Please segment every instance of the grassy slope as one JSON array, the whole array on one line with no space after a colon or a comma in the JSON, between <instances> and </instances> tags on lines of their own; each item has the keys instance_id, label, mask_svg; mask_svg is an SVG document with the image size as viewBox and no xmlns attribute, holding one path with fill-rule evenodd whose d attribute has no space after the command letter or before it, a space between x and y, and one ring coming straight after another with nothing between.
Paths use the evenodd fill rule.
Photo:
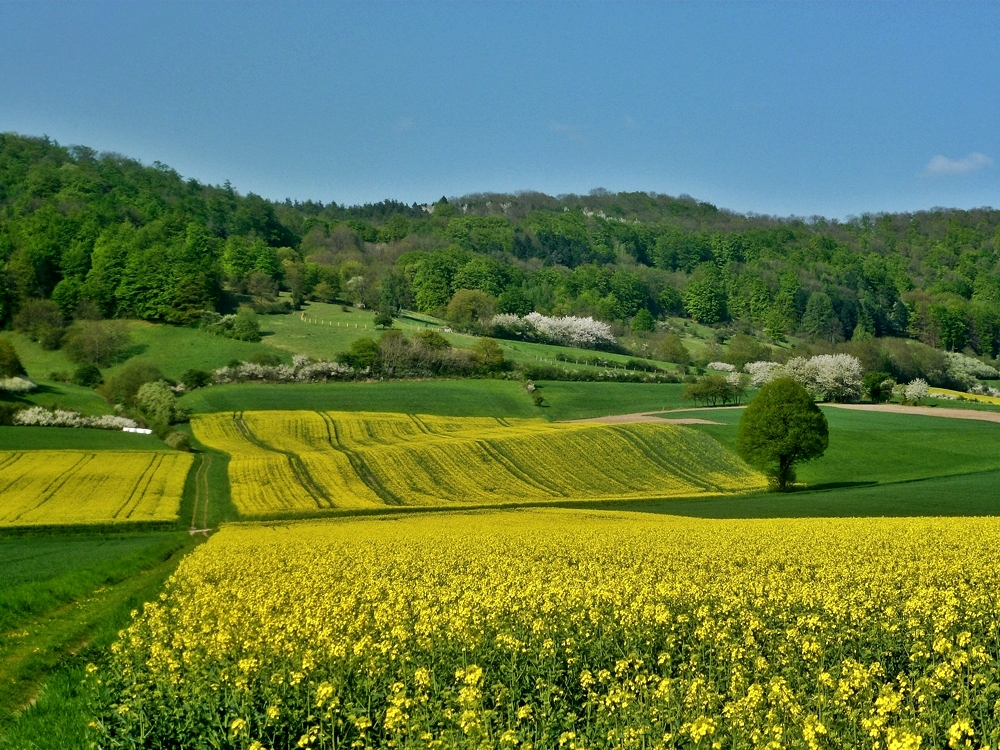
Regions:
<instances>
[{"instance_id":1,"label":"grassy slope","mask_svg":"<svg viewBox=\"0 0 1000 750\"><path fill-rule=\"evenodd\" d=\"M210 370L225 366L232 360L244 360L256 353L267 351L278 355L289 363L291 355L262 343L240 342L193 328L155 324L138 321L129 321L133 344L129 355L151 361L161 368L166 376L175 379L188 369ZM62 350L48 351L20 334L8 334L15 346L29 376L37 380L50 382L49 375L55 372L71 373L76 367ZM261 321L265 330L273 318L263 316ZM105 374L112 373L122 365L118 364L105 370Z\"/></svg>"},{"instance_id":2,"label":"grassy slope","mask_svg":"<svg viewBox=\"0 0 1000 750\"><path fill-rule=\"evenodd\" d=\"M142 603L155 597L183 555L197 543L185 534L174 534L171 541L149 547L146 551L118 561L118 567L96 587L89 585L80 588L74 601L33 617L21 625L19 631L29 633L0 650L0 748L89 748L86 729L89 719L89 694L82 685L86 663L100 660L121 629L129 622L131 611L142 608Z\"/></svg>"},{"instance_id":3,"label":"grassy slope","mask_svg":"<svg viewBox=\"0 0 1000 750\"><path fill-rule=\"evenodd\" d=\"M799 480L813 487L820 486L894 482L1000 469L1000 452L996 442L1000 434L1000 427L992 423L913 415L824 408L830 427L830 445L823 457L801 466L798 472ZM725 426L698 426L730 448L735 445L736 429L742 410L720 410L698 415L714 421L727 422Z\"/></svg>"},{"instance_id":4,"label":"grassy slope","mask_svg":"<svg viewBox=\"0 0 1000 750\"><path fill-rule=\"evenodd\" d=\"M115 606L129 597L144 576L192 545L191 537L183 533L156 534L32 535L0 538L0 556L5 562L0 580L0 717L7 716L30 698L34 685L70 652L84 645L115 612Z\"/></svg>"},{"instance_id":5,"label":"grassy slope","mask_svg":"<svg viewBox=\"0 0 1000 750\"><path fill-rule=\"evenodd\" d=\"M547 382L539 384L548 406L540 408L534 406L530 397L517 382L500 380L427 380L423 381L391 381L371 383L350 383L270 385L246 384L219 386L197 390L183 397L181 403L192 412L286 409L389 411L457 416L540 417L552 420L573 419L688 406L681 398L683 386L674 384Z\"/></svg>"},{"instance_id":6,"label":"grassy slope","mask_svg":"<svg viewBox=\"0 0 1000 750\"><path fill-rule=\"evenodd\" d=\"M778 494L773 493L737 498L700 499L607 505L604 509L638 511L707 518L757 518L931 516L975 516L1000 515L1000 500L995 489L1000 485L1000 470L913 481Z\"/></svg>"},{"instance_id":7,"label":"grassy slope","mask_svg":"<svg viewBox=\"0 0 1000 750\"><path fill-rule=\"evenodd\" d=\"M22 427L0 426L0 450L58 450L63 449L86 450L171 450L167 445L154 435L142 435L109 430L76 428L40 427Z\"/></svg>"},{"instance_id":8,"label":"grassy slope","mask_svg":"<svg viewBox=\"0 0 1000 750\"><path fill-rule=\"evenodd\" d=\"M271 316L260 319L266 332L264 343L291 353L302 353L318 359L332 359L339 353L347 350L353 341L366 336L377 338L382 332L374 327L374 312L352 308L343 311L341 306L314 302L306 305L302 315L296 313L291 315ZM582 359L597 356L624 364L631 357L568 347L506 341L499 341L507 358L517 362L540 364L553 364L570 368L601 369L575 363L557 361L557 356ZM424 328L438 329L448 323L421 315L411 317L407 314L395 320L393 327L409 336ZM457 348L470 348L476 344L477 336L445 332L444 336ZM657 362L658 367L675 368L670 363Z\"/></svg>"}]
</instances>

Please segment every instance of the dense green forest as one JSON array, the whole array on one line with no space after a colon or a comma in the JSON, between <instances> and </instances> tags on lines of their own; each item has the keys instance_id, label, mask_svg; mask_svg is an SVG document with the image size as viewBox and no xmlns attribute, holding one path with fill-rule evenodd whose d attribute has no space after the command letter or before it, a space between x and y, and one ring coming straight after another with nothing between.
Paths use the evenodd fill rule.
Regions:
<instances>
[{"instance_id":1,"label":"dense green forest","mask_svg":"<svg viewBox=\"0 0 1000 750\"><path fill-rule=\"evenodd\" d=\"M552 197L537 193L471 195L422 206L391 201L352 207L314 202L274 202L224 186L206 186L156 162L150 167L123 156L12 134L0 134L0 325L11 325L29 300L52 299L67 320L83 309L107 317L129 317L180 324L201 320L204 311L230 312L244 299L268 309L281 289L297 304L308 299L357 303L389 312L403 308L444 315L461 289L461 314L481 319L496 313L592 316L612 324L616 332L653 329L657 319L678 315L781 342L789 335L833 342L885 336L910 337L938 347L996 357L1000 348L1000 211L936 209L914 213L870 214L842 221L737 214L685 196L594 191L589 194Z\"/></svg>"}]
</instances>

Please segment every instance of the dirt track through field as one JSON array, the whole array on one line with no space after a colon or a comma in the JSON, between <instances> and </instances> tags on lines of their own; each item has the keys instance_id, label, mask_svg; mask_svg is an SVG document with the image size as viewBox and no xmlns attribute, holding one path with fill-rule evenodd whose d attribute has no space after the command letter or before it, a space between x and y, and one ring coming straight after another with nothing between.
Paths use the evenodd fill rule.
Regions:
<instances>
[{"instance_id":1,"label":"dirt track through field","mask_svg":"<svg viewBox=\"0 0 1000 750\"><path fill-rule=\"evenodd\" d=\"M603 417L573 420L567 420L567 422L578 423L621 424L643 422L651 422L686 425L695 424L721 424L717 422L699 418L669 418L657 416L658 412L649 412L618 415L611 415Z\"/></svg>"},{"instance_id":2,"label":"dirt track through field","mask_svg":"<svg viewBox=\"0 0 1000 750\"><path fill-rule=\"evenodd\" d=\"M1000 423L1000 412L984 411L968 409L910 406L894 404L844 404L826 403L821 406L854 410L883 412ZM670 410L666 412L645 412L566 421L582 423L624 424L638 422L663 422L673 424L721 424L718 422L696 417L670 418L659 415L682 412L710 412L720 410L741 409L745 406L727 406L725 407L696 407Z\"/></svg>"},{"instance_id":3,"label":"dirt track through field","mask_svg":"<svg viewBox=\"0 0 1000 750\"><path fill-rule=\"evenodd\" d=\"M865 411L874 411L905 414L913 414L925 416L993 422L1000 423L1000 412L934 407L906 406L894 404L824 404L828 406L838 408Z\"/></svg>"}]
</instances>

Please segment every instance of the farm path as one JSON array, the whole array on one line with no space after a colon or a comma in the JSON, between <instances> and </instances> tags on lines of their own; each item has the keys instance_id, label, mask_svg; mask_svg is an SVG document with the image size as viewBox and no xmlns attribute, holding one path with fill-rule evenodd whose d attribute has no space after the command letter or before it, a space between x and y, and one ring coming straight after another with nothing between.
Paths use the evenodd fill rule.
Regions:
<instances>
[{"instance_id":1,"label":"farm path","mask_svg":"<svg viewBox=\"0 0 1000 750\"><path fill-rule=\"evenodd\" d=\"M1000 412L936 407L904 406L897 404L848 404L824 403L823 406L844 409L918 415L945 418L993 422L1000 423ZM724 407L696 407L676 409L665 411L632 413L566 421L576 423L588 423L621 424L639 422L664 422L674 424L721 424L714 421L697 417L666 417L661 415L678 413L709 412L723 410L742 409L746 406L728 406Z\"/></svg>"},{"instance_id":2,"label":"farm path","mask_svg":"<svg viewBox=\"0 0 1000 750\"><path fill-rule=\"evenodd\" d=\"M686 425L695 424L720 424L720 423L700 418L671 418L658 416L661 412L645 412L639 413L612 415L602 417L572 420L564 420L569 423L627 424L628 423L651 422Z\"/></svg>"},{"instance_id":3,"label":"farm path","mask_svg":"<svg viewBox=\"0 0 1000 750\"><path fill-rule=\"evenodd\" d=\"M910 406L894 404L831 404L824 405L837 408L867 411L874 411L907 414L913 414L946 418L985 421L1000 423L1000 412L983 411L968 409Z\"/></svg>"}]
</instances>

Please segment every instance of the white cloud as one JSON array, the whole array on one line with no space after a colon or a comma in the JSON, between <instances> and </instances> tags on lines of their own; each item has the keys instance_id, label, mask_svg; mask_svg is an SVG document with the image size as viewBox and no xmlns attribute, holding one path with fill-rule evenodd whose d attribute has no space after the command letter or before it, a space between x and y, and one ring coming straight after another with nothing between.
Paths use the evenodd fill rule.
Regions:
<instances>
[{"instance_id":1,"label":"white cloud","mask_svg":"<svg viewBox=\"0 0 1000 750\"><path fill-rule=\"evenodd\" d=\"M971 173L994 165L994 161L983 153L973 152L962 158L958 159L950 159L941 155L937 155L930 160L925 169L926 174L939 175L958 175Z\"/></svg>"}]
</instances>

